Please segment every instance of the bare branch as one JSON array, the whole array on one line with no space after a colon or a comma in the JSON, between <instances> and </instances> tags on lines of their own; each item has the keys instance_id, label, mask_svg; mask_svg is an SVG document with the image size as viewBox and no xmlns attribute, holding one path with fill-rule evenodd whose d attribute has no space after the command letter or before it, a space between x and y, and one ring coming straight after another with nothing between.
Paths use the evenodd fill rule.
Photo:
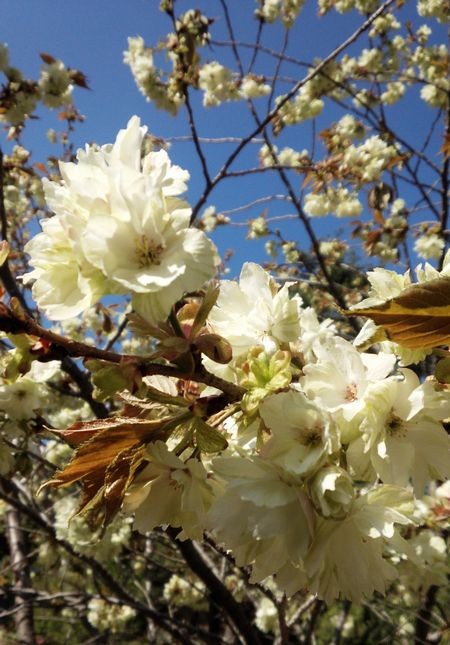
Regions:
<instances>
[{"instance_id":1,"label":"bare branch","mask_svg":"<svg viewBox=\"0 0 450 645\"><path fill-rule=\"evenodd\" d=\"M20 525L20 515L16 507L10 507L6 513L6 531L10 553L11 564L18 592L13 592L15 609L14 618L17 641L22 645L32 645L36 642L34 628L33 609L32 605L28 599L22 597L20 591L28 587L30 583L29 576L29 564L27 558L28 549L25 542L25 538Z\"/></svg>"},{"instance_id":2,"label":"bare branch","mask_svg":"<svg viewBox=\"0 0 450 645\"><path fill-rule=\"evenodd\" d=\"M257 628L252 626L241 606L207 564L201 555L193 542L189 540L179 541L175 538L178 532L176 529L168 529L168 533L192 570L204 583L215 600L223 609L241 636L246 645L260 645L260 640Z\"/></svg>"}]
</instances>

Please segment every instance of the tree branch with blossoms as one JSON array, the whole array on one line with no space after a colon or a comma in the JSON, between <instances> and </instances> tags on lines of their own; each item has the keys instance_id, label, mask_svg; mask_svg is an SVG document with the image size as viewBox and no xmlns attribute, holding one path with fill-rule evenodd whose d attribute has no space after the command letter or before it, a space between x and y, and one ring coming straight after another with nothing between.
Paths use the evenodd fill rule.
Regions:
<instances>
[{"instance_id":1,"label":"tree branch with blossoms","mask_svg":"<svg viewBox=\"0 0 450 645\"><path fill-rule=\"evenodd\" d=\"M363 642L371 634L389 642L407 634L418 642L444 632L449 617L432 610L447 605L450 450L450 252L448 248L448 54L439 42L447 16L443 2L419 0L417 6L367 0L318 0L319 24L353 11L352 34L339 40L335 23L321 59L303 46L302 0L258 0L246 24L247 6L217 1L219 18L208 17L202 8L182 11L176 0L163 0L160 6L171 32L149 47L141 36L130 37L124 58L150 107L175 115L187 134L167 138L149 130L142 117L132 116L111 143L87 145L75 153L71 138L81 117L71 95L88 84L84 75L45 53L39 77L32 81L11 65L8 47L0 43L0 120L8 130L1 161L0 334L0 539L10 546L1 559L8 586L2 618L10 631L23 617L28 640L59 638L51 622L58 612L68 641L171 639L175 642ZM51 145L61 145L62 153L36 163L24 146L27 124L38 105L59 110L64 132L49 131ZM237 271L231 251L222 252L221 229L238 247L243 231L259 262L248 261ZM175 162L178 146L190 146L201 187L186 200L190 173ZM417 104L423 128L408 128L405 109ZM223 131L212 131L205 110L223 112ZM21 530L29 531L30 548L15 539ZM7 515L16 520L8 534Z\"/></svg>"}]
</instances>

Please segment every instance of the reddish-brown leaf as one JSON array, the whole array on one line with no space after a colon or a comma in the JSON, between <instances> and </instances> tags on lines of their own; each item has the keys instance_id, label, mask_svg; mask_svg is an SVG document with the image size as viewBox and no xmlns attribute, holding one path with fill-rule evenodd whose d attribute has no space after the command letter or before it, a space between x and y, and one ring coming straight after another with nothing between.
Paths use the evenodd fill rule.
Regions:
<instances>
[{"instance_id":1,"label":"reddish-brown leaf","mask_svg":"<svg viewBox=\"0 0 450 645\"><path fill-rule=\"evenodd\" d=\"M401 345L413 349L424 348L431 348L450 344L450 277L445 276L426 282L412 285L396 297L374 307L355 306L348 314L364 316L370 318L385 330L389 339Z\"/></svg>"},{"instance_id":2,"label":"reddish-brown leaf","mask_svg":"<svg viewBox=\"0 0 450 645\"><path fill-rule=\"evenodd\" d=\"M117 417L111 419L80 422L65 430L52 430L53 433L63 438L73 447L78 447L74 456L68 465L62 470L57 472L53 478L45 483L42 488L47 486L62 487L80 481L83 485L83 494L78 512L91 512L104 527L108 524L120 507L127 486L136 469L142 461L145 444L162 437L166 419L158 420L147 420Z\"/></svg>"}]
</instances>

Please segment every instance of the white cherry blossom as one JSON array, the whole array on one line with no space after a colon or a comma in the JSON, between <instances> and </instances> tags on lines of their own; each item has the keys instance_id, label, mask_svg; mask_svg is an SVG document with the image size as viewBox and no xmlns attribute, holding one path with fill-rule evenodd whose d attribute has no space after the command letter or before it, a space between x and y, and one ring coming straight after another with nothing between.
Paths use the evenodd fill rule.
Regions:
<instances>
[{"instance_id":1,"label":"white cherry blossom","mask_svg":"<svg viewBox=\"0 0 450 645\"><path fill-rule=\"evenodd\" d=\"M67 319L79 314L107 294L131 294L134 308L152 323L166 319L171 307L185 292L197 289L214 274L218 259L215 247L201 231L189 227L190 206L177 196L185 190L188 173L177 166L172 166L166 152L150 152L141 160L141 147L146 130L134 116L125 130L120 131L114 144L101 147L89 146L77 153L78 163L60 163L62 184L45 181L44 186L47 202L56 215L42 224L43 231L31 240L26 247L35 269L25 276L25 282L33 281L33 296L50 318L57 320Z\"/></svg>"}]
</instances>

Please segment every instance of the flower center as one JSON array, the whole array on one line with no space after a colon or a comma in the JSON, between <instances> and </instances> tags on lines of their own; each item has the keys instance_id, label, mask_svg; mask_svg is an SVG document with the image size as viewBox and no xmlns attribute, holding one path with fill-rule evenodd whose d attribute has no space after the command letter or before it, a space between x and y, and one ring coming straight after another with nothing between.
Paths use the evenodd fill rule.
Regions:
<instances>
[{"instance_id":1,"label":"flower center","mask_svg":"<svg viewBox=\"0 0 450 645\"><path fill-rule=\"evenodd\" d=\"M316 445L322 441L323 428L317 425L311 428L301 428L299 433L298 440L301 445L308 446L312 446Z\"/></svg>"},{"instance_id":2,"label":"flower center","mask_svg":"<svg viewBox=\"0 0 450 645\"><path fill-rule=\"evenodd\" d=\"M135 256L139 267L144 268L161 265L161 256L166 247L162 244L158 244L144 234L136 238L135 247Z\"/></svg>"},{"instance_id":3,"label":"flower center","mask_svg":"<svg viewBox=\"0 0 450 645\"><path fill-rule=\"evenodd\" d=\"M387 425L387 432L392 436L396 435L398 437L403 437L407 435L407 430L405 427L403 420L396 416L397 415L392 414L391 418Z\"/></svg>"},{"instance_id":4,"label":"flower center","mask_svg":"<svg viewBox=\"0 0 450 645\"><path fill-rule=\"evenodd\" d=\"M347 387L345 391L344 399L348 402L352 402L356 400L357 398L357 387L355 383L350 383Z\"/></svg>"}]
</instances>

